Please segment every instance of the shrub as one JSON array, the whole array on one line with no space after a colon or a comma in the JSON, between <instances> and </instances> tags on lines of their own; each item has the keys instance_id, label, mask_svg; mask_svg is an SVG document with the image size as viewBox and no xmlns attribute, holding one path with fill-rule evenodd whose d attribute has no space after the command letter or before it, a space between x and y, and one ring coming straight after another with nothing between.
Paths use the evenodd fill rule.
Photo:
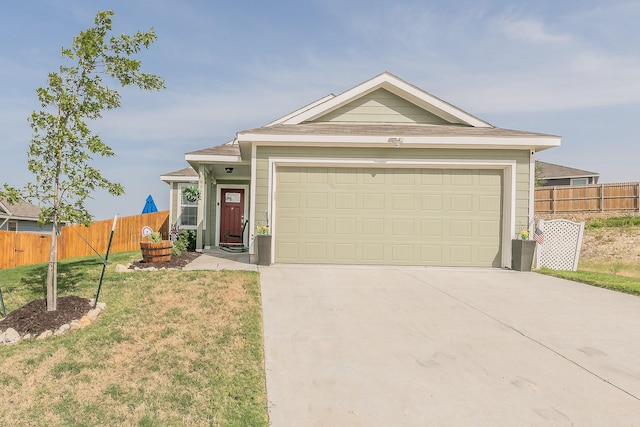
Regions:
<instances>
[{"instance_id":1,"label":"shrub","mask_svg":"<svg viewBox=\"0 0 640 427\"><path fill-rule=\"evenodd\" d=\"M192 230L184 230L179 234L177 242L175 240L172 250L172 256L179 256L184 250L190 251L194 251L196 244L196 232Z\"/></svg>"}]
</instances>

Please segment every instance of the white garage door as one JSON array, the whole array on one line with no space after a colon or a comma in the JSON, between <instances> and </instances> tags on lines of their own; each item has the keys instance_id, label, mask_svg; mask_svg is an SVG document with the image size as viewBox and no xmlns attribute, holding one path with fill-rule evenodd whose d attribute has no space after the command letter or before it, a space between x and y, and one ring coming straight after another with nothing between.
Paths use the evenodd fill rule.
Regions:
<instances>
[{"instance_id":1,"label":"white garage door","mask_svg":"<svg viewBox=\"0 0 640 427\"><path fill-rule=\"evenodd\" d=\"M276 193L275 262L287 263L418 265L451 266L477 266L500 267L501 253L502 189L502 170L409 168L381 169L302 167L278 167L276 171Z\"/></svg>"}]
</instances>

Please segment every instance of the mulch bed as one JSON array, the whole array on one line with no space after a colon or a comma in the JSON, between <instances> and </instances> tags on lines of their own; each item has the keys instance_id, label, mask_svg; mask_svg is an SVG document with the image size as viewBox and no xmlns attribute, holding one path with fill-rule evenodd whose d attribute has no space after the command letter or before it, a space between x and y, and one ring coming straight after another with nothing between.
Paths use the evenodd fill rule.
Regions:
<instances>
[{"instance_id":1,"label":"mulch bed","mask_svg":"<svg viewBox=\"0 0 640 427\"><path fill-rule=\"evenodd\" d=\"M141 260L132 263L129 268L132 269L138 268L142 269L147 268L154 267L158 269L164 268L169 269L169 268L178 269L182 268L188 264L201 255L199 252L183 251L180 256L176 257L172 256L170 261L164 262L145 262Z\"/></svg>"},{"instance_id":2,"label":"mulch bed","mask_svg":"<svg viewBox=\"0 0 640 427\"><path fill-rule=\"evenodd\" d=\"M48 330L55 331L61 326L70 322L81 318L89 312L92 308L89 299L71 295L57 298L57 310L53 311L47 311L45 299L34 300L8 314L6 318L0 322L0 330L4 331L10 328L15 329L21 336L29 333L36 336Z\"/></svg>"},{"instance_id":3,"label":"mulch bed","mask_svg":"<svg viewBox=\"0 0 640 427\"><path fill-rule=\"evenodd\" d=\"M34 300L8 314L0 323L0 331L5 331L9 328L13 328L22 336L29 333L34 337L48 330L55 331L63 325L75 320L79 320L93 308L89 299L71 295L57 298L57 311L46 312L46 299ZM138 267L143 268L153 267L158 268L169 268L180 269L202 254L195 252L185 251L178 257L172 257L170 261L157 263L146 263L139 261L134 262L130 268Z\"/></svg>"}]
</instances>

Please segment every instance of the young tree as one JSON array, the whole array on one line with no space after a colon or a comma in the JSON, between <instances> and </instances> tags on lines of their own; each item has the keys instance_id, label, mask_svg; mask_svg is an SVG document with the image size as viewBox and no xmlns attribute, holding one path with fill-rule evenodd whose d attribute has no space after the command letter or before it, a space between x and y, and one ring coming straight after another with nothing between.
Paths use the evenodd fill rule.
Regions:
<instances>
[{"instance_id":1,"label":"young tree","mask_svg":"<svg viewBox=\"0 0 640 427\"><path fill-rule=\"evenodd\" d=\"M100 118L103 111L120 107L120 95L102 80L107 77L124 86L133 85L145 90L159 90L164 88L164 82L159 76L141 72L141 61L132 57L143 49L147 49L157 38L154 30L127 35L111 36L113 11L99 11L94 20L94 26L84 31L74 38L70 47L62 49L62 56L67 64L60 66L58 72L49 73L47 87L38 89L37 94L43 110L31 114L29 120L33 133L28 152L28 169L35 174L35 182L29 183L24 190L17 190L5 184L3 194L11 200L38 200L43 208L40 217L40 223L52 223L50 255L47 273L47 311L57 310L57 232L59 224L65 221L88 224L93 218L85 207L85 202L96 188L105 189L112 195L123 195L124 189L122 185L108 180L89 163L95 155L109 157L114 155L114 151L89 129L88 122Z\"/></svg>"}]
</instances>

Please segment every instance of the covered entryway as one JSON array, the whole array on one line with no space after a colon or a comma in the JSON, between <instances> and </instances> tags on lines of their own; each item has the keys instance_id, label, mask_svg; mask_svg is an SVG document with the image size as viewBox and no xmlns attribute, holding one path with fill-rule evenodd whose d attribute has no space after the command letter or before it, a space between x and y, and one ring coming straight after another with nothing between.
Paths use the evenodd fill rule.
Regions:
<instances>
[{"instance_id":1,"label":"covered entryway","mask_svg":"<svg viewBox=\"0 0 640 427\"><path fill-rule=\"evenodd\" d=\"M494 169L388 168L303 167L279 166L276 170L275 262L287 263L360 264L459 266L501 267L501 259L503 171Z\"/></svg>"}]
</instances>

